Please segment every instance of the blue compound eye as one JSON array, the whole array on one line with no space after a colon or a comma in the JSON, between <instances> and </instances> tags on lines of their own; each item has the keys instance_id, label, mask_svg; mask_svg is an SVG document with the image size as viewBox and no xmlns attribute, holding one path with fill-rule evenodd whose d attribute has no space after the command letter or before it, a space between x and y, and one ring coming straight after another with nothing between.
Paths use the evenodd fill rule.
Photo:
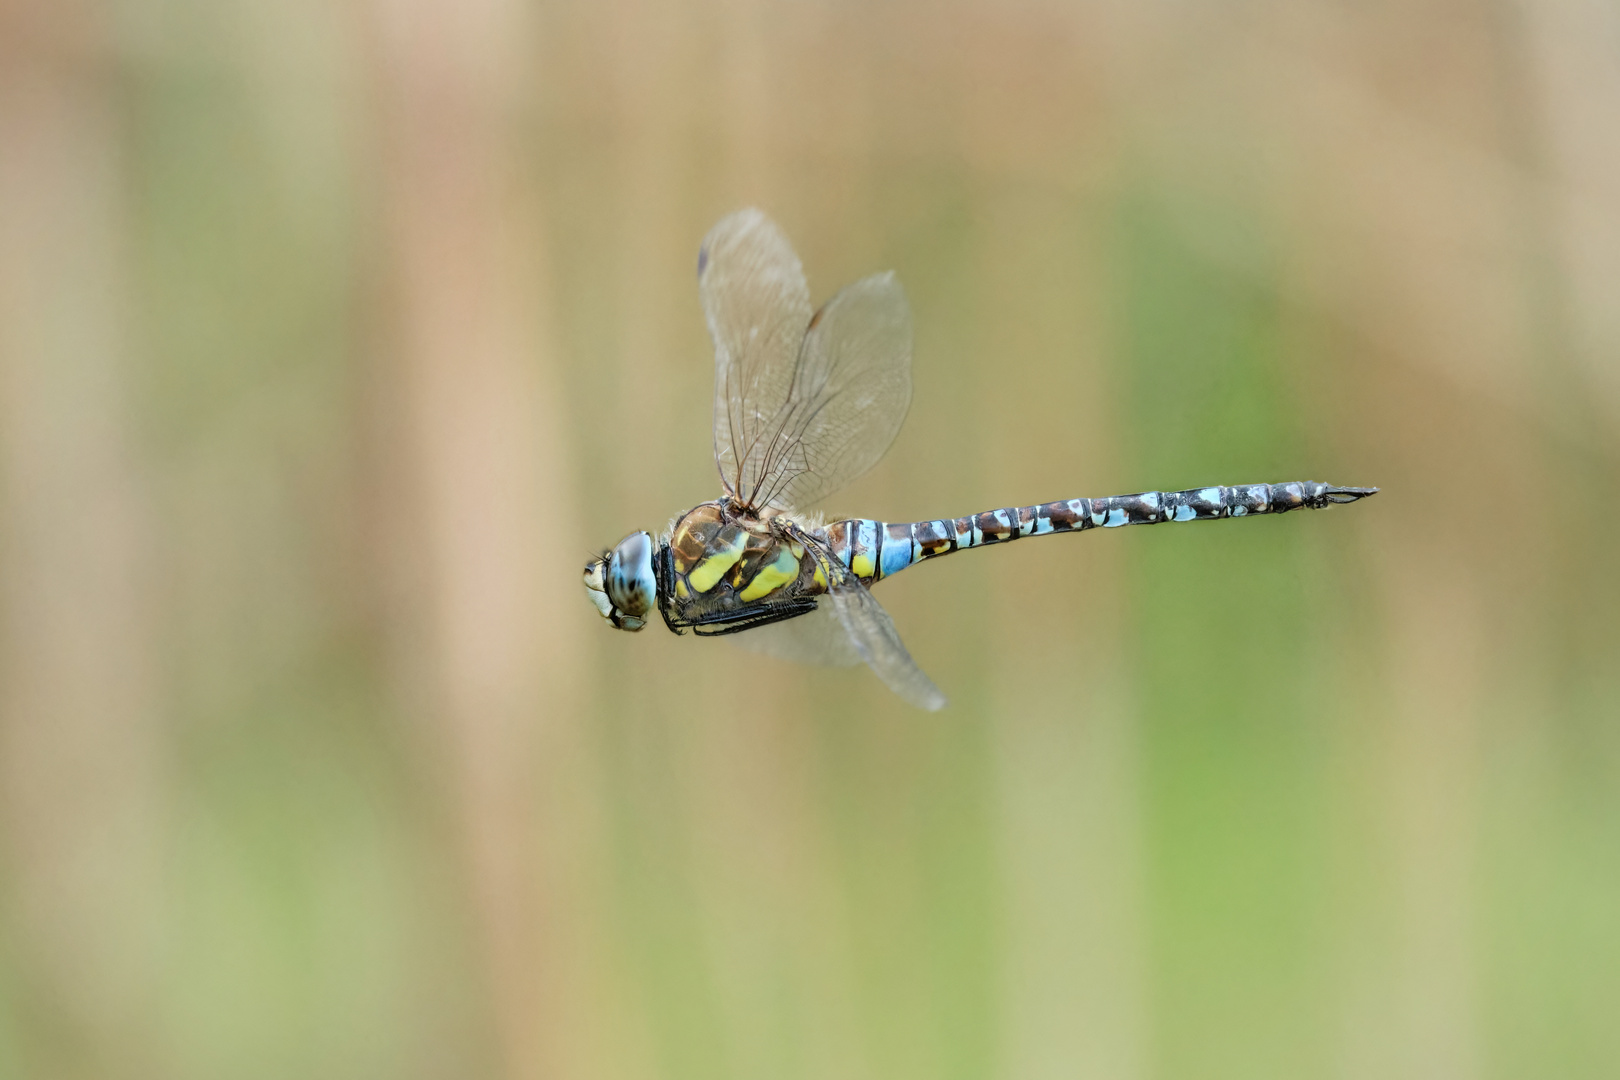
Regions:
<instances>
[{"instance_id":1,"label":"blue compound eye","mask_svg":"<svg viewBox=\"0 0 1620 1080\"><path fill-rule=\"evenodd\" d=\"M626 616L627 629L639 629L640 617L650 611L656 599L656 582L653 569L653 540L648 532L640 531L628 536L615 547L609 558L605 576L605 585L608 598L621 616Z\"/></svg>"}]
</instances>

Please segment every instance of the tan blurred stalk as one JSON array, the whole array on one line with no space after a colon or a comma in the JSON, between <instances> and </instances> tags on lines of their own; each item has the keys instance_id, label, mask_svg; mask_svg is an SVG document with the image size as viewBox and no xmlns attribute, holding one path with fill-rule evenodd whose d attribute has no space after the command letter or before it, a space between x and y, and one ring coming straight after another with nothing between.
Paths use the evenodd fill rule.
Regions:
<instances>
[{"instance_id":1,"label":"tan blurred stalk","mask_svg":"<svg viewBox=\"0 0 1620 1080\"><path fill-rule=\"evenodd\" d=\"M396 487L405 500L396 517L401 693L418 698L444 756L482 939L504 1076L566 1076L589 1027L589 972L578 956L591 916L569 898L584 877L576 855L589 838L589 810L573 793L575 727L583 702L579 654L569 635L554 632L556 610L576 601L573 463L561 435L555 347L546 303L549 268L533 192L519 181L516 120L535 88L526 73L530 25L514 0L380 0L370 5L378 46L376 73L383 134L384 215L390 283L379 340L382 380L399 380Z\"/></svg>"},{"instance_id":2,"label":"tan blurred stalk","mask_svg":"<svg viewBox=\"0 0 1620 1080\"><path fill-rule=\"evenodd\" d=\"M1541 142L1553 197L1546 200L1549 230L1563 289L1569 346L1603 396L1612 430L1620 427L1620 234L1620 127L1614 115L1620 99L1620 67L1614 45L1620 38L1620 8L1606 0L1537 0L1516 5L1527 33L1529 105Z\"/></svg>"},{"instance_id":3,"label":"tan blurred stalk","mask_svg":"<svg viewBox=\"0 0 1620 1080\"><path fill-rule=\"evenodd\" d=\"M53 10L0 8L0 651L0 827L4 833L9 930L6 950L17 965L12 993L26 1004L20 1031L32 1042L52 1032L64 1050L55 1060L82 1076L148 1074L159 1062L154 981L159 978L164 761L155 704L160 637L152 615L147 494L130 422L132 393L125 290L123 186L116 71L101 7L65 3Z\"/></svg>"}]
</instances>

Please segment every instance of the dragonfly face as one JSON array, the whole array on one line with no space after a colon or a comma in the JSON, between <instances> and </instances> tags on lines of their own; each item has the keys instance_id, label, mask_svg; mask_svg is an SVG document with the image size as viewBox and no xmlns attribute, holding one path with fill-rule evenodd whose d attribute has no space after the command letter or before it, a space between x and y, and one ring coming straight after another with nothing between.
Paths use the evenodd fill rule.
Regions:
<instances>
[{"instance_id":1,"label":"dragonfly face","mask_svg":"<svg viewBox=\"0 0 1620 1080\"><path fill-rule=\"evenodd\" d=\"M583 580L589 597L602 616L615 628L632 631L641 630L657 599L656 579L653 567L654 541L648 532L639 531L629 535L604 557L594 559L585 566Z\"/></svg>"},{"instance_id":2,"label":"dragonfly face","mask_svg":"<svg viewBox=\"0 0 1620 1080\"><path fill-rule=\"evenodd\" d=\"M698 261L699 294L715 349L713 451L723 490L720 498L691 508L658 539L638 531L585 567L584 582L597 611L616 629L640 630L655 607L670 631L701 636L738 635L732 640L762 653L823 665L866 664L903 699L926 710L942 708L946 698L914 661L869 587L913 564L952 552L1035 536L1125 525L1245 517L1355 501L1377 491L1309 482L1213 487L1007 507L959 518L894 524L864 518L827 522L798 515L874 466L897 434L910 402L911 324L905 294L891 273L873 275L847 286L814 311L799 260L781 231L756 209L723 218L705 238Z\"/></svg>"}]
</instances>

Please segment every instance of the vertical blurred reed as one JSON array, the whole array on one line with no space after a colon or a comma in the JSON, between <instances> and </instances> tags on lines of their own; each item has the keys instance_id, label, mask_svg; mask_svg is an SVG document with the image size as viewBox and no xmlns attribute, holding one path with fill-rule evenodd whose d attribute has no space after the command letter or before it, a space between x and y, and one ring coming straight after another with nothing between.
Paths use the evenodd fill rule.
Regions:
<instances>
[{"instance_id":1,"label":"vertical blurred reed","mask_svg":"<svg viewBox=\"0 0 1620 1080\"><path fill-rule=\"evenodd\" d=\"M151 482L140 447L131 351L124 159L116 95L117 56L94 12L72 3L50 12L8 8L0 15L0 297L0 715L0 831L5 853L5 967L9 1011L0 1068L25 1073L32 1065L19 1043L41 1047L66 1072L85 1075L155 1062L157 1013L149 982L161 961L165 787L169 774L158 722L160 651L154 638Z\"/></svg>"},{"instance_id":2,"label":"vertical blurred reed","mask_svg":"<svg viewBox=\"0 0 1620 1080\"><path fill-rule=\"evenodd\" d=\"M431 727L424 740L440 764L454 825L455 867L470 893L479 974L486 988L497 1068L504 1076L548 1076L570 1071L568 1039L583 1021L578 999L589 982L570 964L573 933L561 933L582 815L567 768L584 699L579 653L571 637L548 632L551 614L575 597L562 568L579 562L573 455L565 438L548 289L550 251L516 146L535 84L524 72L531 22L514 2L491 0L479 4L377 3L366 12L375 54L381 242L377 254L382 285L370 377L386 411L377 458L394 505L386 505L377 538L392 562L387 612L400 705ZM572 919L588 925L583 904Z\"/></svg>"}]
</instances>

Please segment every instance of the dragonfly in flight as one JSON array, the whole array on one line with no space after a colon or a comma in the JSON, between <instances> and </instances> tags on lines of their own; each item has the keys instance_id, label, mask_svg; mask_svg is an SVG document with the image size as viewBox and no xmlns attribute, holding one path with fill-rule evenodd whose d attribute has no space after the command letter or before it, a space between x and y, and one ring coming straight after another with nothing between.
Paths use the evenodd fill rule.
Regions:
<instances>
[{"instance_id":1,"label":"dragonfly in flight","mask_svg":"<svg viewBox=\"0 0 1620 1080\"><path fill-rule=\"evenodd\" d=\"M1128 525L1235 518L1354 502L1378 491L1311 481L1194 488L1008 507L952 519L894 523L859 518L827 522L803 512L871 468L892 444L910 404L912 331L906 295L891 272L864 277L813 310L801 263L783 233L761 211L749 209L724 217L707 235L698 255L699 292L715 350L714 453L723 495L686 511L660 537L638 530L585 566L583 580L595 608L615 628L637 632L657 614L675 634L732 635L755 650L805 662L835 665L866 663L888 687L912 704L931 711L943 707L946 697L914 661L869 587L909 566L955 552L1038 536Z\"/></svg>"}]
</instances>

